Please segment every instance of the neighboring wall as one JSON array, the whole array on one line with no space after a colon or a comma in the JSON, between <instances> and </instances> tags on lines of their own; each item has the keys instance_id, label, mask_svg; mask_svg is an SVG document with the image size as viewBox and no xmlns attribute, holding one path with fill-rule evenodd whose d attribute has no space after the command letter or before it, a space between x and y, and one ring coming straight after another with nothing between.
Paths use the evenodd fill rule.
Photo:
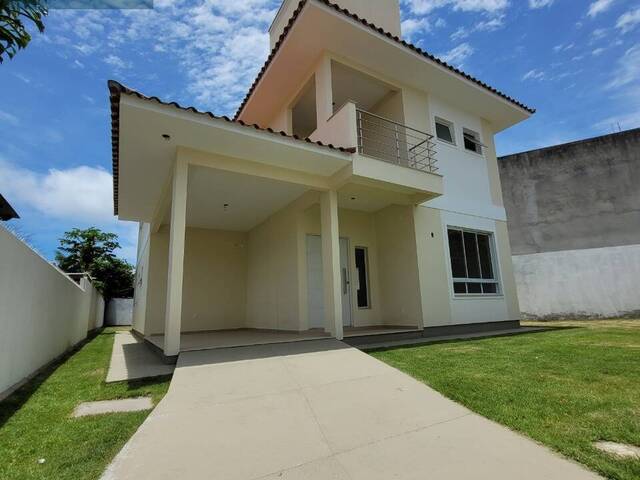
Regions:
<instances>
[{"instance_id":1,"label":"neighboring wall","mask_svg":"<svg viewBox=\"0 0 640 480\"><path fill-rule=\"evenodd\" d=\"M509 230L522 309L526 315L534 317L581 316L619 316L640 311L640 298L637 294L637 280L640 276L640 160L640 129L628 131L573 143L502 157L499 163L504 199L509 221Z\"/></svg>"},{"instance_id":2,"label":"neighboring wall","mask_svg":"<svg viewBox=\"0 0 640 480\"><path fill-rule=\"evenodd\" d=\"M86 338L88 331L101 327L103 322L104 304L102 297L84 277L78 285L0 225L0 393L26 378L79 342Z\"/></svg>"},{"instance_id":3,"label":"neighboring wall","mask_svg":"<svg viewBox=\"0 0 640 480\"><path fill-rule=\"evenodd\" d=\"M106 326L132 326L132 321L133 307L134 301L132 298L112 298L107 301L104 322Z\"/></svg>"},{"instance_id":4,"label":"neighboring wall","mask_svg":"<svg viewBox=\"0 0 640 480\"><path fill-rule=\"evenodd\" d=\"M502 157L499 163L504 198L509 220L509 230L513 253L517 255L554 251L638 244L640 239L640 128L629 131L588 140Z\"/></svg>"}]
</instances>

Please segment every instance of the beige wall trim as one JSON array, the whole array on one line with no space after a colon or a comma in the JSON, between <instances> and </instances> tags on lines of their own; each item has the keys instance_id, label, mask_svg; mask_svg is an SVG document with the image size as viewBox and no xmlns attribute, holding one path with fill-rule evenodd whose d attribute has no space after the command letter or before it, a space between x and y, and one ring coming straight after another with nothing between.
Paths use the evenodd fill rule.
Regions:
<instances>
[{"instance_id":1,"label":"beige wall trim","mask_svg":"<svg viewBox=\"0 0 640 480\"><path fill-rule=\"evenodd\" d=\"M150 226L151 233L157 233L165 218L167 212L170 207L171 201L172 176L168 175L162 188L160 199L156 206Z\"/></svg>"},{"instance_id":2,"label":"beige wall trim","mask_svg":"<svg viewBox=\"0 0 640 480\"><path fill-rule=\"evenodd\" d=\"M491 198L495 206L503 207L503 202L501 186L494 140L494 134L489 123L485 120L482 120L482 133L481 131L482 141L486 144L485 153L485 157L487 165L489 183L490 187Z\"/></svg>"},{"instance_id":3,"label":"beige wall trim","mask_svg":"<svg viewBox=\"0 0 640 480\"><path fill-rule=\"evenodd\" d=\"M339 229L337 192L332 190L321 194L321 226L322 248L323 276L324 298L325 326L336 339L343 339L342 302L341 295Z\"/></svg>"},{"instance_id":4,"label":"beige wall trim","mask_svg":"<svg viewBox=\"0 0 640 480\"><path fill-rule=\"evenodd\" d=\"M508 319L517 320L521 319L521 315L514 272L510 245L507 227L507 222L499 221L495 221L495 240L498 252L503 294L507 304Z\"/></svg>"},{"instance_id":5,"label":"beige wall trim","mask_svg":"<svg viewBox=\"0 0 640 480\"><path fill-rule=\"evenodd\" d=\"M168 356L173 356L178 354L180 350L180 341L182 306L182 296L186 219L188 172L188 165L186 161L178 156L175 163L173 175L170 233L169 248L167 293L165 319L164 354Z\"/></svg>"},{"instance_id":6,"label":"beige wall trim","mask_svg":"<svg viewBox=\"0 0 640 480\"><path fill-rule=\"evenodd\" d=\"M256 162L218 155L214 155L184 147L178 147L178 157L184 160L191 165L206 167L265 178L303 185L319 190L327 190L331 187L329 178L310 174L285 168L267 165Z\"/></svg>"},{"instance_id":7,"label":"beige wall trim","mask_svg":"<svg viewBox=\"0 0 640 480\"><path fill-rule=\"evenodd\" d=\"M331 63L331 58L327 55L323 55L318 64L315 75L316 97L317 126L324 125L333 114L332 72Z\"/></svg>"}]
</instances>

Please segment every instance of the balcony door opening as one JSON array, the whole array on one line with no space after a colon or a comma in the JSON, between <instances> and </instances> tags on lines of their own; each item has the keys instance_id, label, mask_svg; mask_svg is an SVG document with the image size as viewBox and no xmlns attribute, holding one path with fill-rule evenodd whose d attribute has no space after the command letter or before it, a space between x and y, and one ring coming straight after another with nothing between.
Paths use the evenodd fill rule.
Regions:
<instances>
[{"instance_id":1,"label":"balcony door opening","mask_svg":"<svg viewBox=\"0 0 640 480\"><path fill-rule=\"evenodd\" d=\"M302 90L292 109L292 126L293 134L303 139L308 137L317 129L316 98L316 89L315 78L313 75Z\"/></svg>"}]
</instances>

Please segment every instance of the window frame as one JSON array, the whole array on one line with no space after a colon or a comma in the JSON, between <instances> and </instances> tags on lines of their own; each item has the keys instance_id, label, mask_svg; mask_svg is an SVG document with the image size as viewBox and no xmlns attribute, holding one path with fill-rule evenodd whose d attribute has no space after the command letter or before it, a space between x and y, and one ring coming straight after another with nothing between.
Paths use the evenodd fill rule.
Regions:
<instances>
[{"instance_id":1,"label":"window frame","mask_svg":"<svg viewBox=\"0 0 640 480\"><path fill-rule=\"evenodd\" d=\"M483 144L479 133L469 128L463 127L463 149L468 152L478 155L483 156L486 145ZM479 150L474 150L468 149L465 143L465 139L475 144ZM473 137L473 140L466 137L466 135Z\"/></svg>"},{"instance_id":2,"label":"window frame","mask_svg":"<svg viewBox=\"0 0 640 480\"><path fill-rule=\"evenodd\" d=\"M443 142L448 145L457 146L456 139L456 134L455 127L454 123L439 116L434 116L434 128L435 138L439 141ZM438 123L439 123L445 126L449 129L451 135L452 141L447 140L439 137L437 131L437 127Z\"/></svg>"},{"instance_id":3,"label":"window frame","mask_svg":"<svg viewBox=\"0 0 640 480\"><path fill-rule=\"evenodd\" d=\"M360 289L355 289L356 303L356 307L360 310L372 309L371 292L370 274L369 270L370 268L369 257L369 250L367 246L355 245L354 248L354 263L356 271L355 277L358 278L358 284L360 287L360 283L358 267L356 261L356 251L361 249L364 253L365 278L367 306L359 306L358 292Z\"/></svg>"},{"instance_id":4,"label":"window frame","mask_svg":"<svg viewBox=\"0 0 640 480\"><path fill-rule=\"evenodd\" d=\"M499 266L495 241L495 233L491 231L481 230L451 225L446 225L445 230L449 255L449 263L450 285L452 296L456 298L467 298L471 297L482 298L488 298L503 297L503 293L500 276ZM462 249L464 260L464 266L468 276L468 268L466 246L464 242L464 234L468 233L476 235L476 250L478 254L478 267L480 271L480 276L482 277L482 261L481 261L477 236L482 235L487 237L493 278L486 278L454 277L451 247L449 239L449 230L461 232L462 236ZM485 284L491 284L495 285L495 292L468 292L468 283ZM463 283L465 286L465 293L455 292L455 283Z\"/></svg>"}]
</instances>

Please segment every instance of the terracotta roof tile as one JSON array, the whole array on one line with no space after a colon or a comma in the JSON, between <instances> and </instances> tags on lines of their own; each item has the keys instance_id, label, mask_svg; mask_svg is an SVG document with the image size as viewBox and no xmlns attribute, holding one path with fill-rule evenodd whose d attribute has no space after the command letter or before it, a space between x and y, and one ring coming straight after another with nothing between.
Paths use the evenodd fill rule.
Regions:
<instances>
[{"instance_id":1,"label":"terracotta roof tile","mask_svg":"<svg viewBox=\"0 0 640 480\"><path fill-rule=\"evenodd\" d=\"M201 111L192 106L185 107L175 102L167 102L163 101L157 97L148 97L113 80L108 80L108 87L110 94L111 116L112 166L113 174L113 183L114 215L118 214L119 163L119 134L120 128L119 124L120 114L120 98L122 94L131 95L144 100L153 101L161 105L172 106L179 109L237 125L280 136L286 137L294 140L313 144L325 148L345 153L355 153L355 147L347 148L326 144L320 141L313 141L308 138L303 139L296 135L290 135L283 131L276 131L270 128L263 128L256 124L248 124L240 120L234 120L226 116L219 116L207 111Z\"/></svg>"},{"instance_id":2,"label":"terracotta roof tile","mask_svg":"<svg viewBox=\"0 0 640 480\"><path fill-rule=\"evenodd\" d=\"M432 54L423 50L388 32L354 13L352 13L347 9L342 8L338 5L327 0L301 0L288 22L266 61L261 69L236 113L234 118L237 119L252 95L255 89L283 43L302 10L308 1L316 1L330 7L339 12L361 23L371 29L377 32L432 61L471 81L532 114L535 113L535 109L529 107L472 76L441 60Z\"/></svg>"}]
</instances>

